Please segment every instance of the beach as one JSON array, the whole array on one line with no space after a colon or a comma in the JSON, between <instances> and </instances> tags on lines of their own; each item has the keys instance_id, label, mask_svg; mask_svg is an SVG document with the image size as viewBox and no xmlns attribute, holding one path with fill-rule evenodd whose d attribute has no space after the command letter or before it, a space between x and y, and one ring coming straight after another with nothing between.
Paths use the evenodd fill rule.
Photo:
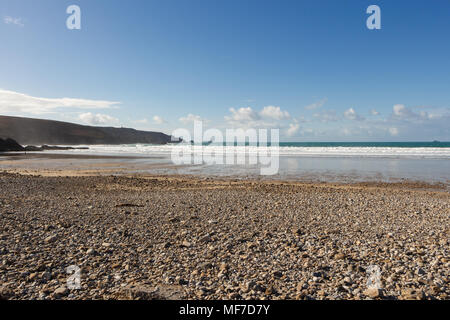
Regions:
<instances>
[{"instance_id":1,"label":"beach","mask_svg":"<svg viewBox=\"0 0 450 320\"><path fill-rule=\"evenodd\" d=\"M3 161L0 176L0 292L3 299L412 299L449 299L449 253L450 199L447 183L410 181L326 181L224 177L189 174L151 174L129 169L130 160L123 170L123 162L113 158L93 159L63 159L57 156L53 161L64 165L54 166L48 156L41 162L32 159L27 162ZM80 285L79 289L68 287L68 267L79 271Z\"/></svg>"}]
</instances>

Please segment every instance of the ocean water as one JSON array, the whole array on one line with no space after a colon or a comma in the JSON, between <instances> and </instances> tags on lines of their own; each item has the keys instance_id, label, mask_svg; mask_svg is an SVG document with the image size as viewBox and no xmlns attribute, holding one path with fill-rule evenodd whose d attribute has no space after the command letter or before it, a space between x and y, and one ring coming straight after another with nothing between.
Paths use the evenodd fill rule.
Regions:
<instances>
[{"instance_id":1,"label":"ocean water","mask_svg":"<svg viewBox=\"0 0 450 320\"><path fill-rule=\"evenodd\" d=\"M445 158L450 159L450 142L340 142L281 142L278 149L280 155L327 157L367 157L414 158ZM181 146L176 144L161 145L141 144L129 144L125 145L99 145L81 146L90 148L87 150L73 150L69 152L86 153L91 153L109 155L121 154L149 156L156 155L170 155L174 148ZM232 146L224 145L211 144L202 146L202 152L233 152L239 154L252 154L257 153L264 149L269 151L272 149L270 145L268 147L248 145L236 145ZM185 147L188 148L191 146L186 144Z\"/></svg>"},{"instance_id":2,"label":"ocean water","mask_svg":"<svg viewBox=\"0 0 450 320\"><path fill-rule=\"evenodd\" d=\"M269 178L321 180L326 181L371 181L392 181L407 180L450 183L450 142L310 142L284 142L279 144L278 153L279 168L276 174ZM106 155L124 155L137 157L133 162L141 164L159 162L166 164L171 164L171 153L181 145L157 145L135 144L131 145L90 145L88 150L72 150L63 152ZM255 177L260 175L261 164L251 165L247 163L239 165L205 164L194 164L161 169L154 168L148 173L173 173L220 176ZM207 152L214 155L232 152L236 155L243 155L247 157L260 154L261 151L272 152L274 148L270 147L242 145L238 146L227 146L210 144L202 146L202 152ZM183 149L186 154L194 155L201 152L186 144Z\"/></svg>"}]
</instances>

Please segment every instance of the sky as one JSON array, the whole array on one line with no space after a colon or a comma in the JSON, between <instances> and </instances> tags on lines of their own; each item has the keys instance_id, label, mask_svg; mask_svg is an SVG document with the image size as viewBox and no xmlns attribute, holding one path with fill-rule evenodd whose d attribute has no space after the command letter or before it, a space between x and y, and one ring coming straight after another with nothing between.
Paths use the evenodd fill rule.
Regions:
<instances>
[{"instance_id":1,"label":"sky","mask_svg":"<svg viewBox=\"0 0 450 320\"><path fill-rule=\"evenodd\" d=\"M314 1L218 0L0 0L0 114L59 120L92 125L126 127L170 133L177 128L192 128L193 120L202 120L205 128L279 128L281 141L450 141L450 1L318 0ZM81 29L67 29L66 20L72 15L65 12L70 5L78 5L81 12ZM381 29L367 29L366 20L372 15L365 12L370 5L378 5L381 13Z\"/></svg>"}]
</instances>

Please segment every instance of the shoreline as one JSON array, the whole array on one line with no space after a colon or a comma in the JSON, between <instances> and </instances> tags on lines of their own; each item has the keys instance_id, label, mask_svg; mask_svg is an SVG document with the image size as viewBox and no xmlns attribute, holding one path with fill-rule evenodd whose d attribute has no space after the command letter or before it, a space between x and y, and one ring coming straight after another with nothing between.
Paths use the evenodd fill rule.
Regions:
<instances>
[{"instance_id":1,"label":"shoreline","mask_svg":"<svg viewBox=\"0 0 450 320\"><path fill-rule=\"evenodd\" d=\"M259 181L277 181L311 183L352 184L412 184L422 185L432 188L450 189L450 179L446 177L423 179L423 176L410 176L404 177L374 172L365 175L362 171L342 171L325 168L321 171L304 169L300 171L284 171L272 176L262 176L256 173L260 171L254 168L238 167L233 168L219 165L214 166L198 165L175 165L165 156L160 155L148 156L86 154L37 152L24 154L18 153L0 154L0 171L32 175L51 176L81 176L114 175L139 177L146 176L176 176L206 179L215 179ZM303 164L313 161L309 159L301 159Z\"/></svg>"}]
</instances>

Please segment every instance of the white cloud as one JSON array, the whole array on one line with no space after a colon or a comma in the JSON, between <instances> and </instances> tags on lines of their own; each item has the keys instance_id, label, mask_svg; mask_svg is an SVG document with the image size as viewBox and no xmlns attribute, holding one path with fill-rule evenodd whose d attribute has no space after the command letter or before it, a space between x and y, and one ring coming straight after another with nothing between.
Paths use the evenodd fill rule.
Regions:
<instances>
[{"instance_id":1,"label":"white cloud","mask_svg":"<svg viewBox=\"0 0 450 320\"><path fill-rule=\"evenodd\" d=\"M424 111L423 111L419 114L416 113L409 108L402 104L397 104L393 106L393 114L394 118L406 120L423 119L427 119L428 117L428 113Z\"/></svg>"},{"instance_id":2,"label":"white cloud","mask_svg":"<svg viewBox=\"0 0 450 320\"><path fill-rule=\"evenodd\" d=\"M239 123L255 121L255 120L259 120L260 118L257 112L256 112L250 107L246 107L248 108L241 108L237 109L231 108L228 110L231 112L231 116L225 116L225 120L226 120L230 122L235 122Z\"/></svg>"},{"instance_id":3,"label":"white cloud","mask_svg":"<svg viewBox=\"0 0 450 320\"><path fill-rule=\"evenodd\" d=\"M253 127L266 127L264 128L273 127L284 127L280 122L287 119L290 119L290 116L288 112L283 110L279 107L273 106L265 106L262 110L258 112L250 107L236 109L231 107L229 110L231 114L224 117L228 124L235 126L246 127L246 128Z\"/></svg>"},{"instance_id":4,"label":"white cloud","mask_svg":"<svg viewBox=\"0 0 450 320\"><path fill-rule=\"evenodd\" d=\"M93 100L70 98L50 98L34 97L26 94L0 89L0 112L6 113L7 112L23 113L38 114L42 114L54 112L54 109L61 108L93 109L107 109L119 104L120 102L107 101L101 100Z\"/></svg>"},{"instance_id":5,"label":"white cloud","mask_svg":"<svg viewBox=\"0 0 450 320\"><path fill-rule=\"evenodd\" d=\"M338 121L339 119L339 118L334 110L327 110L313 114L313 117L318 120L325 123L330 122Z\"/></svg>"},{"instance_id":6,"label":"white cloud","mask_svg":"<svg viewBox=\"0 0 450 320\"><path fill-rule=\"evenodd\" d=\"M183 117L179 118L179 121L185 124L193 123L195 121L206 121L206 120L201 118L200 116L192 114L189 114L185 117Z\"/></svg>"},{"instance_id":7,"label":"white cloud","mask_svg":"<svg viewBox=\"0 0 450 320\"><path fill-rule=\"evenodd\" d=\"M395 127L391 127L390 129L389 127L389 132L391 136L397 136L399 134L399 130Z\"/></svg>"},{"instance_id":8,"label":"white cloud","mask_svg":"<svg viewBox=\"0 0 450 320\"><path fill-rule=\"evenodd\" d=\"M370 110L371 115L372 115L376 116L380 114L377 110L373 109Z\"/></svg>"},{"instance_id":9,"label":"white cloud","mask_svg":"<svg viewBox=\"0 0 450 320\"><path fill-rule=\"evenodd\" d=\"M365 118L356 113L356 111L352 108L350 108L344 112L345 119L346 118L350 120L354 120L361 121Z\"/></svg>"},{"instance_id":10,"label":"white cloud","mask_svg":"<svg viewBox=\"0 0 450 320\"><path fill-rule=\"evenodd\" d=\"M262 111L259 113L261 117L275 119L273 120L278 120L289 119L290 117L289 113L286 111L281 110L281 108L280 107L270 106L265 106Z\"/></svg>"},{"instance_id":11,"label":"white cloud","mask_svg":"<svg viewBox=\"0 0 450 320\"><path fill-rule=\"evenodd\" d=\"M91 125L103 125L110 124L110 125L119 123L118 119L108 115L104 114L93 114L90 112L86 113L84 113L79 115L79 119L84 122Z\"/></svg>"},{"instance_id":12,"label":"white cloud","mask_svg":"<svg viewBox=\"0 0 450 320\"><path fill-rule=\"evenodd\" d=\"M323 98L325 99L322 99L311 104L305 107L305 109L309 110L313 110L321 107L326 103L328 99L327 98Z\"/></svg>"},{"instance_id":13,"label":"white cloud","mask_svg":"<svg viewBox=\"0 0 450 320\"><path fill-rule=\"evenodd\" d=\"M24 27L24 25L21 18L14 18L9 16L5 16L3 21L4 21L5 24L13 24L22 27Z\"/></svg>"},{"instance_id":14,"label":"white cloud","mask_svg":"<svg viewBox=\"0 0 450 320\"><path fill-rule=\"evenodd\" d=\"M148 122L149 121L145 118L142 119L131 121L138 124L147 124Z\"/></svg>"},{"instance_id":15,"label":"white cloud","mask_svg":"<svg viewBox=\"0 0 450 320\"><path fill-rule=\"evenodd\" d=\"M346 136L350 136L352 133L350 129L348 128L342 128L341 131L342 135Z\"/></svg>"},{"instance_id":16,"label":"white cloud","mask_svg":"<svg viewBox=\"0 0 450 320\"><path fill-rule=\"evenodd\" d=\"M297 122L293 122L295 123L290 123L286 133L288 137L294 136L299 131L300 127L299 123Z\"/></svg>"},{"instance_id":17,"label":"white cloud","mask_svg":"<svg viewBox=\"0 0 450 320\"><path fill-rule=\"evenodd\" d=\"M438 109L432 111L432 113L429 113L426 111L421 110L418 114L411 109L402 104L395 104L393 108L392 118L396 120L400 120L412 122L417 122L421 123L426 120L437 120L446 116L445 112L443 113L439 113Z\"/></svg>"},{"instance_id":18,"label":"white cloud","mask_svg":"<svg viewBox=\"0 0 450 320\"><path fill-rule=\"evenodd\" d=\"M156 114L153 118L153 122L157 124L162 124L167 122L161 117L157 115Z\"/></svg>"},{"instance_id":19,"label":"white cloud","mask_svg":"<svg viewBox=\"0 0 450 320\"><path fill-rule=\"evenodd\" d=\"M409 110L403 105L401 104L397 104L393 106L393 114L398 117L403 117L408 116L411 114Z\"/></svg>"}]
</instances>

